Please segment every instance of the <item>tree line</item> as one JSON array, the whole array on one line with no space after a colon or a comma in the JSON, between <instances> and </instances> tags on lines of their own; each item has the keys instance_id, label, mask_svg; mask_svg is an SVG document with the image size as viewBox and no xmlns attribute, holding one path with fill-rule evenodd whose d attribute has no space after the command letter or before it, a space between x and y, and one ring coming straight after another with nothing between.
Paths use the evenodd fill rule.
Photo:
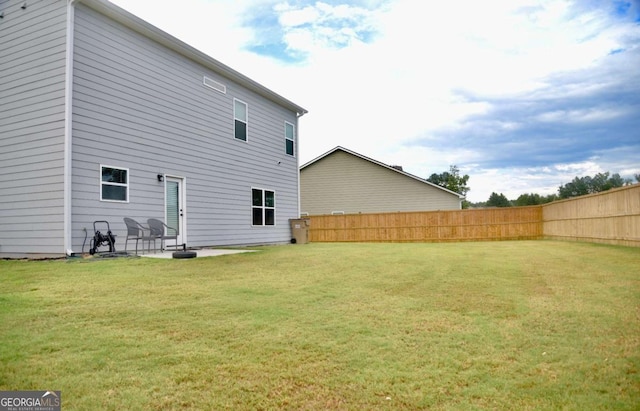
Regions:
<instances>
[{"instance_id":1,"label":"tree line","mask_svg":"<svg viewBox=\"0 0 640 411\"><path fill-rule=\"evenodd\" d=\"M633 183L632 179L623 179L618 173L612 174L605 172L592 176L576 177L570 182L560 186L557 193L548 195L542 195L535 193L522 194L516 200L510 200L502 193L492 192L489 198L486 202L471 203L465 200L463 202L463 208L524 206L545 204L557 200L580 196L605 191ZM468 182L470 178L468 175L461 175L457 166L452 165L449 170L439 174L435 173L430 176L427 181L461 194L466 195L469 190ZM640 174L635 174L635 181L640 183Z\"/></svg>"}]
</instances>

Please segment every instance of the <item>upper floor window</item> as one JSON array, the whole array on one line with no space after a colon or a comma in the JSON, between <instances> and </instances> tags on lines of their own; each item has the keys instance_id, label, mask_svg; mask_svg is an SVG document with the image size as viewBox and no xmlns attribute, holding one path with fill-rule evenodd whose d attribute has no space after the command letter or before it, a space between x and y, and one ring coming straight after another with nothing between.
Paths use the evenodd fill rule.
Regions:
<instances>
[{"instance_id":1,"label":"upper floor window","mask_svg":"<svg viewBox=\"0 0 640 411\"><path fill-rule=\"evenodd\" d=\"M239 100L234 99L234 119L235 123L234 128L234 133L235 138L243 141L247 141L247 135L248 113L248 108L247 104Z\"/></svg>"},{"instance_id":2,"label":"upper floor window","mask_svg":"<svg viewBox=\"0 0 640 411\"><path fill-rule=\"evenodd\" d=\"M275 191L252 188L252 225L257 226L271 226L275 225Z\"/></svg>"},{"instance_id":3,"label":"upper floor window","mask_svg":"<svg viewBox=\"0 0 640 411\"><path fill-rule=\"evenodd\" d=\"M294 125L285 121L285 148L286 154L294 156L295 150L295 144L294 146L295 138L295 132Z\"/></svg>"},{"instance_id":4,"label":"upper floor window","mask_svg":"<svg viewBox=\"0 0 640 411\"><path fill-rule=\"evenodd\" d=\"M128 201L129 182L128 177L129 169L101 165L101 178L100 183L101 187L100 194L100 200L126 202Z\"/></svg>"}]
</instances>

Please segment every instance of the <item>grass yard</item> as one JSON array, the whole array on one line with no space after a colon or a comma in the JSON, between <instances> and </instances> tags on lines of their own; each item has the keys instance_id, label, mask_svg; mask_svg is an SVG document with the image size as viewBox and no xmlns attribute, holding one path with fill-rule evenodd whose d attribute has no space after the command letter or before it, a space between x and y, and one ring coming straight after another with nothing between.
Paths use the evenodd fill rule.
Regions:
<instances>
[{"instance_id":1,"label":"grass yard","mask_svg":"<svg viewBox=\"0 0 640 411\"><path fill-rule=\"evenodd\" d=\"M260 252L189 260L125 259L93 259L61 261L0 261L0 390L62 390L62 410L167 410L172 409L291 410L466 410L473 409L522 410L556 409L577 410L637 410L640 406L640 249L556 241L523 241L443 244L317 244L265 247Z\"/></svg>"}]
</instances>

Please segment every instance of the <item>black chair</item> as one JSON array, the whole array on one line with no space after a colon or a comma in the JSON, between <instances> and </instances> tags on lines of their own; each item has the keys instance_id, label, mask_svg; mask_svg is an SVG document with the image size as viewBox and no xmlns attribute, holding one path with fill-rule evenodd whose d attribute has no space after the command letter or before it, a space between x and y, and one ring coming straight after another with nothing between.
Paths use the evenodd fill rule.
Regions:
<instances>
[{"instance_id":1,"label":"black chair","mask_svg":"<svg viewBox=\"0 0 640 411\"><path fill-rule=\"evenodd\" d=\"M136 256L138 253L138 242L142 239L142 249L144 249L144 240L148 241L148 252L150 252L150 243L152 239L154 242L154 252L155 250L155 243L156 237L152 235L150 229L142 225L136 221L130 218L124 218L125 225L127 226L127 234L125 244L125 253L127 250L128 240L136 240Z\"/></svg>"},{"instance_id":2,"label":"black chair","mask_svg":"<svg viewBox=\"0 0 640 411\"><path fill-rule=\"evenodd\" d=\"M168 226L160 220L151 218L147 220L150 229L151 235L156 239L160 239L161 243L161 251L164 251L165 247L165 240L176 240L175 248L178 249L178 242L177 244L178 234L177 229ZM154 244L155 247L155 241Z\"/></svg>"}]
</instances>

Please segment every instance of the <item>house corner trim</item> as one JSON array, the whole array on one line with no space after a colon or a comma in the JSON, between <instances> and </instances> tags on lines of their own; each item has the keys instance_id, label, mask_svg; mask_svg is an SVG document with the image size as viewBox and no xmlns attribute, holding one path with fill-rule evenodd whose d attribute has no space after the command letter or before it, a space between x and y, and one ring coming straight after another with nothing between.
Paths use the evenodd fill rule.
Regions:
<instances>
[{"instance_id":1,"label":"house corner trim","mask_svg":"<svg viewBox=\"0 0 640 411\"><path fill-rule=\"evenodd\" d=\"M72 193L72 118L73 97L72 95L73 77L73 58L74 36L74 5L77 0L67 0L66 39L65 74L65 114L64 137L64 164L63 193L63 212L64 250L67 255L73 254L72 247L72 203L71 199Z\"/></svg>"}]
</instances>

